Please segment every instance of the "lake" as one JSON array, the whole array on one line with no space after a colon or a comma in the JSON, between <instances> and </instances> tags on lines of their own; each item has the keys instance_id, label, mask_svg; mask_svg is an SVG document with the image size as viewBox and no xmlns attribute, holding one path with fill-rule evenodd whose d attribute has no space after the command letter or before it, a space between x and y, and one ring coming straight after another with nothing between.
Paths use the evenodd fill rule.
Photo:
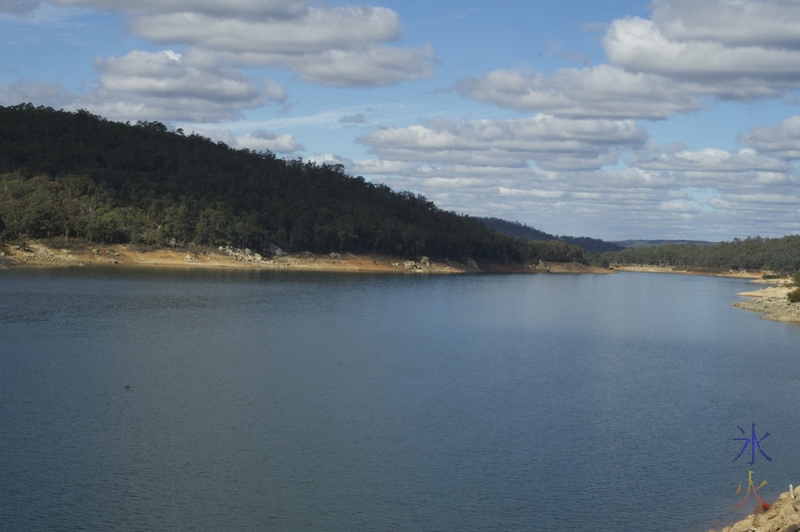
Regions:
<instances>
[{"instance_id":1,"label":"lake","mask_svg":"<svg viewBox=\"0 0 800 532\"><path fill-rule=\"evenodd\" d=\"M752 494L739 510L751 469L761 497L770 502L800 480L800 455L796 449L800 415L795 405L800 393L800 326L760 320L758 315L730 306L752 284L740 279L637 273L610 275L376 275L224 270L77 268L0 271L0 530L242 530L425 530L704 531L734 523L757 506Z\"/></svg>"}]
</instances>

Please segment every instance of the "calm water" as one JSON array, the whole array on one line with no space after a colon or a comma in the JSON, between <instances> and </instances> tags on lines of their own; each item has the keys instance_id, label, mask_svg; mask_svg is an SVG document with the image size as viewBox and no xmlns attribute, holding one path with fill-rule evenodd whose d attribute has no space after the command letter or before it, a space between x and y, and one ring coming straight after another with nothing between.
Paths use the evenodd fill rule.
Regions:
<instances>
[{"instance_id":1,"label":"calm water","mask_svg":"<svg viewBox=\"0 0 800 532\"><path fill-rule=\"evenodd\" d=\"M756 484L769 481L758 493L770 500L800 481L800 454L796 450L800 416L795 406L800 395L800 326L761 321L757 315L729 305L750 284L732 279L628 273L608 276L370 276L218 271L88 269L0 271L0 530L426 530L703 531L728 524L755 508L753 496L735 513L736 487L752 468ZM753 422L764 453L749 467L750 448L734 463L741 446L739 426L750 436Z\"/></svg>"}]
</instances>

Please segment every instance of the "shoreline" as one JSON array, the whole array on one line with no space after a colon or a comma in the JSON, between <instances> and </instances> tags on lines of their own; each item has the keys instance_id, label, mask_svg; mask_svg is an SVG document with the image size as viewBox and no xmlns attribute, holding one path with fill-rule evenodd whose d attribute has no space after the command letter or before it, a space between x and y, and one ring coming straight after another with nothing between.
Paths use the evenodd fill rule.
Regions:
<instances>
[{"instance_id":1,"label":"shoreline","mask_svg":"<svg viewBox=\"0 0 800 532\"><path fill-rule=\"evenodd\" d=\"M787 295L793 288L790 279L786 278L764 279L763 272L731 271L722 273L704 272L699 272L688 270L676 270L672 268L651 266L614 266L616 271L655 273L663 273L689 275L699 275L747 279L751 282L772 285L765 288L737 293L738 296L751 298L747 301L739 301L731 304L735 307L750 311L762 313L761 319L779 322L800 324L800 304L790 304Z\"/></svg>"},{"instance_id":2,"label":"shoreline","mask_svg":"<svg viewBox=\"0 0 800 532\"><path fill-rule=\"evenodd\" d=\"M797 532L800 528L800 487L789 486L793 491L783 492L768 509L764 509L759 505L753 513L733 525L725 527L720 532ZM708 532L716 532L714 529Z\"/></svg>"},{"instance_id":3,"label":"shoreline","mask_svg":"<svg viewBox=\"0 0 800 532\"><path fill-rule=\"evenodd\" d=\"M434 260L427 257L418 257L414 260L379 254L358 255L350 253L319 254L310 252L279 252L272 256L263 256L250 250L229 247L209 248L164 248L142 249L123 244L92 245L74 242L57 243L31 240L24 247L8 246L6 252L0 253L0 270L21 267L64 267L109 266L117 265L139 267L284 270L356 273L448 274L499 273L613 273L612 271L578 264L542 263L536 265L514 264L497 264L469 259L457 260Z\"/></svg>"},{"instance_id":4,"label":"shoreline","mask_svg":"<svg viewBox=\"0 0 800 532\"><path fill-rule=\"evenodd\" d=\"M734 302L733 306L747 310L762 313L761 319L780 322L791 323L800 323L800 304L788 302L788 293L794 288L785 283L783 286L771 286L760 290L741 292L736 295L751 298L747 301Z\"/></svg>"},{"instance_id":5,"label":"shoreline","mask_svg":"<svg viewBox=\"0 0 800 532\"><path fill-rule=\"evenodd\" d=\"M718 272L707 272L688 270L677 270L670 267L648 266L612 265L615 271L650 273L663 273L685 275L694 275L751 279L758 283L762 278L762 272L740 271Z\"/></svg>"}]
</instances>

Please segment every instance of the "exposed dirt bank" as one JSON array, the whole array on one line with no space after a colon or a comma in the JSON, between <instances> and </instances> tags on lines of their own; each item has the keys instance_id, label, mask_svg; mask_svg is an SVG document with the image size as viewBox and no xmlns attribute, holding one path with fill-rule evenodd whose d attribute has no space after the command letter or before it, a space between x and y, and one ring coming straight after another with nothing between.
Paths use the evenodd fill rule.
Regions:
<instances>
[{"instance_id":1,"label":"exposed dirt bank","mask_svg":"<svg viewBox=\"0 0 800 532\"><path fill-rule=\"evenodd\" d=\"M759 511L731 526L725 528L720 532L800 532L800 487L794 489L793 493L788 492L782 493L776 502L766 511Z\"/></svg>"},{"instance_id":2,"label":"exposed dirt bank","mask_svg":"<svg viewBox=\"0 0 800 532\"><path fill-rule=\"evenodd\" d=\"M699 275L729 277L753 279L759 279L763 276L763 272L743 271L739 270L735 271L733 270L726 272L699 272L697 271L676 269L671 267L645 266L614 265L614 270L619 271L657 273L665 273L689 275Z\"/></svg>"},{"instance_id":3,"label":"exposed dirt bank","mask_svg":"<svg viewBox=\"0 0 800 532\"><path fill-rule=\"evenodd\" d=\"M74 266L109 265L118 264L132 266L278 269L378 273L434 273L438 274L473 273L607 273L611 271L577 264L508 265L477 262L471 259L442 261L421 257L412 260L382 255L356 255L348 253L315 254L310 252L287 253L277 250L271 256L263 256L250 250L227 247L200 249L188 249L168 248L146 249L127 245L85 245L74 243L60 245L38 241L30 241L24 246L8 246L0 255L0 269L28 266L53 267Z\"/></svg>"}]
</instances>

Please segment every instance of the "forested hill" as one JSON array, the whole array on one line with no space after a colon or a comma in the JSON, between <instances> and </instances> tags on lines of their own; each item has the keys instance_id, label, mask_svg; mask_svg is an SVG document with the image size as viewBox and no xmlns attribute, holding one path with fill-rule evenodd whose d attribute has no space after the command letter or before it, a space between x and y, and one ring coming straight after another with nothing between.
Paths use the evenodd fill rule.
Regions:
<instances>
[{"instance_id":1,"label":"forested hill","mask_svg":"<svg viewBox=\"0 0 800 532\"><path fill-rule=\"evenodd\" d=\"M580 248L562 243L529 243L495 232L476 219L441 210L421 195L393 191L389 187L345 174L342 165L319 165L299 160L283 160L268 152L237 150L195 134L187 136L180 130L170 131L160 122L140 122L134 125L108 121L85 111L67 112L25 104L0 108L0 240L52 237L76 238L88 241L154 245L231 245L265 250L272 243L289 250L371 252L398 255L485 259L495 261L587 261Z\"/></svg>"},{"instance_id":2,"label":"forested hill","mask_svg":"<svg viewBox=\"0 0 800 532\"><path fill-rule=\"evenodd\" d=\"M592 253L599 253L622 250L625 247L614 243L587 237L555 236L520 223L491 217L492 218L477 218L489 227L512 237L530 241L546 241L559 240L572 245L577 245L587 252Z\"/></svg>"},{"instance_id":3,"label":"forested hill","mask_svg":"<svg viewBox=\"0 0 800 532\"><path fill-rule=\"evenodd\" d=\"M629 265L641 264L676 267L701 271L746 270L769 270L779 273L790 273L800 271L800 234L774 239L755 237L711 244L686 244L672 243L656 246L644 246L602 255L606 262Z\"/></svg>"}]
</instances>

